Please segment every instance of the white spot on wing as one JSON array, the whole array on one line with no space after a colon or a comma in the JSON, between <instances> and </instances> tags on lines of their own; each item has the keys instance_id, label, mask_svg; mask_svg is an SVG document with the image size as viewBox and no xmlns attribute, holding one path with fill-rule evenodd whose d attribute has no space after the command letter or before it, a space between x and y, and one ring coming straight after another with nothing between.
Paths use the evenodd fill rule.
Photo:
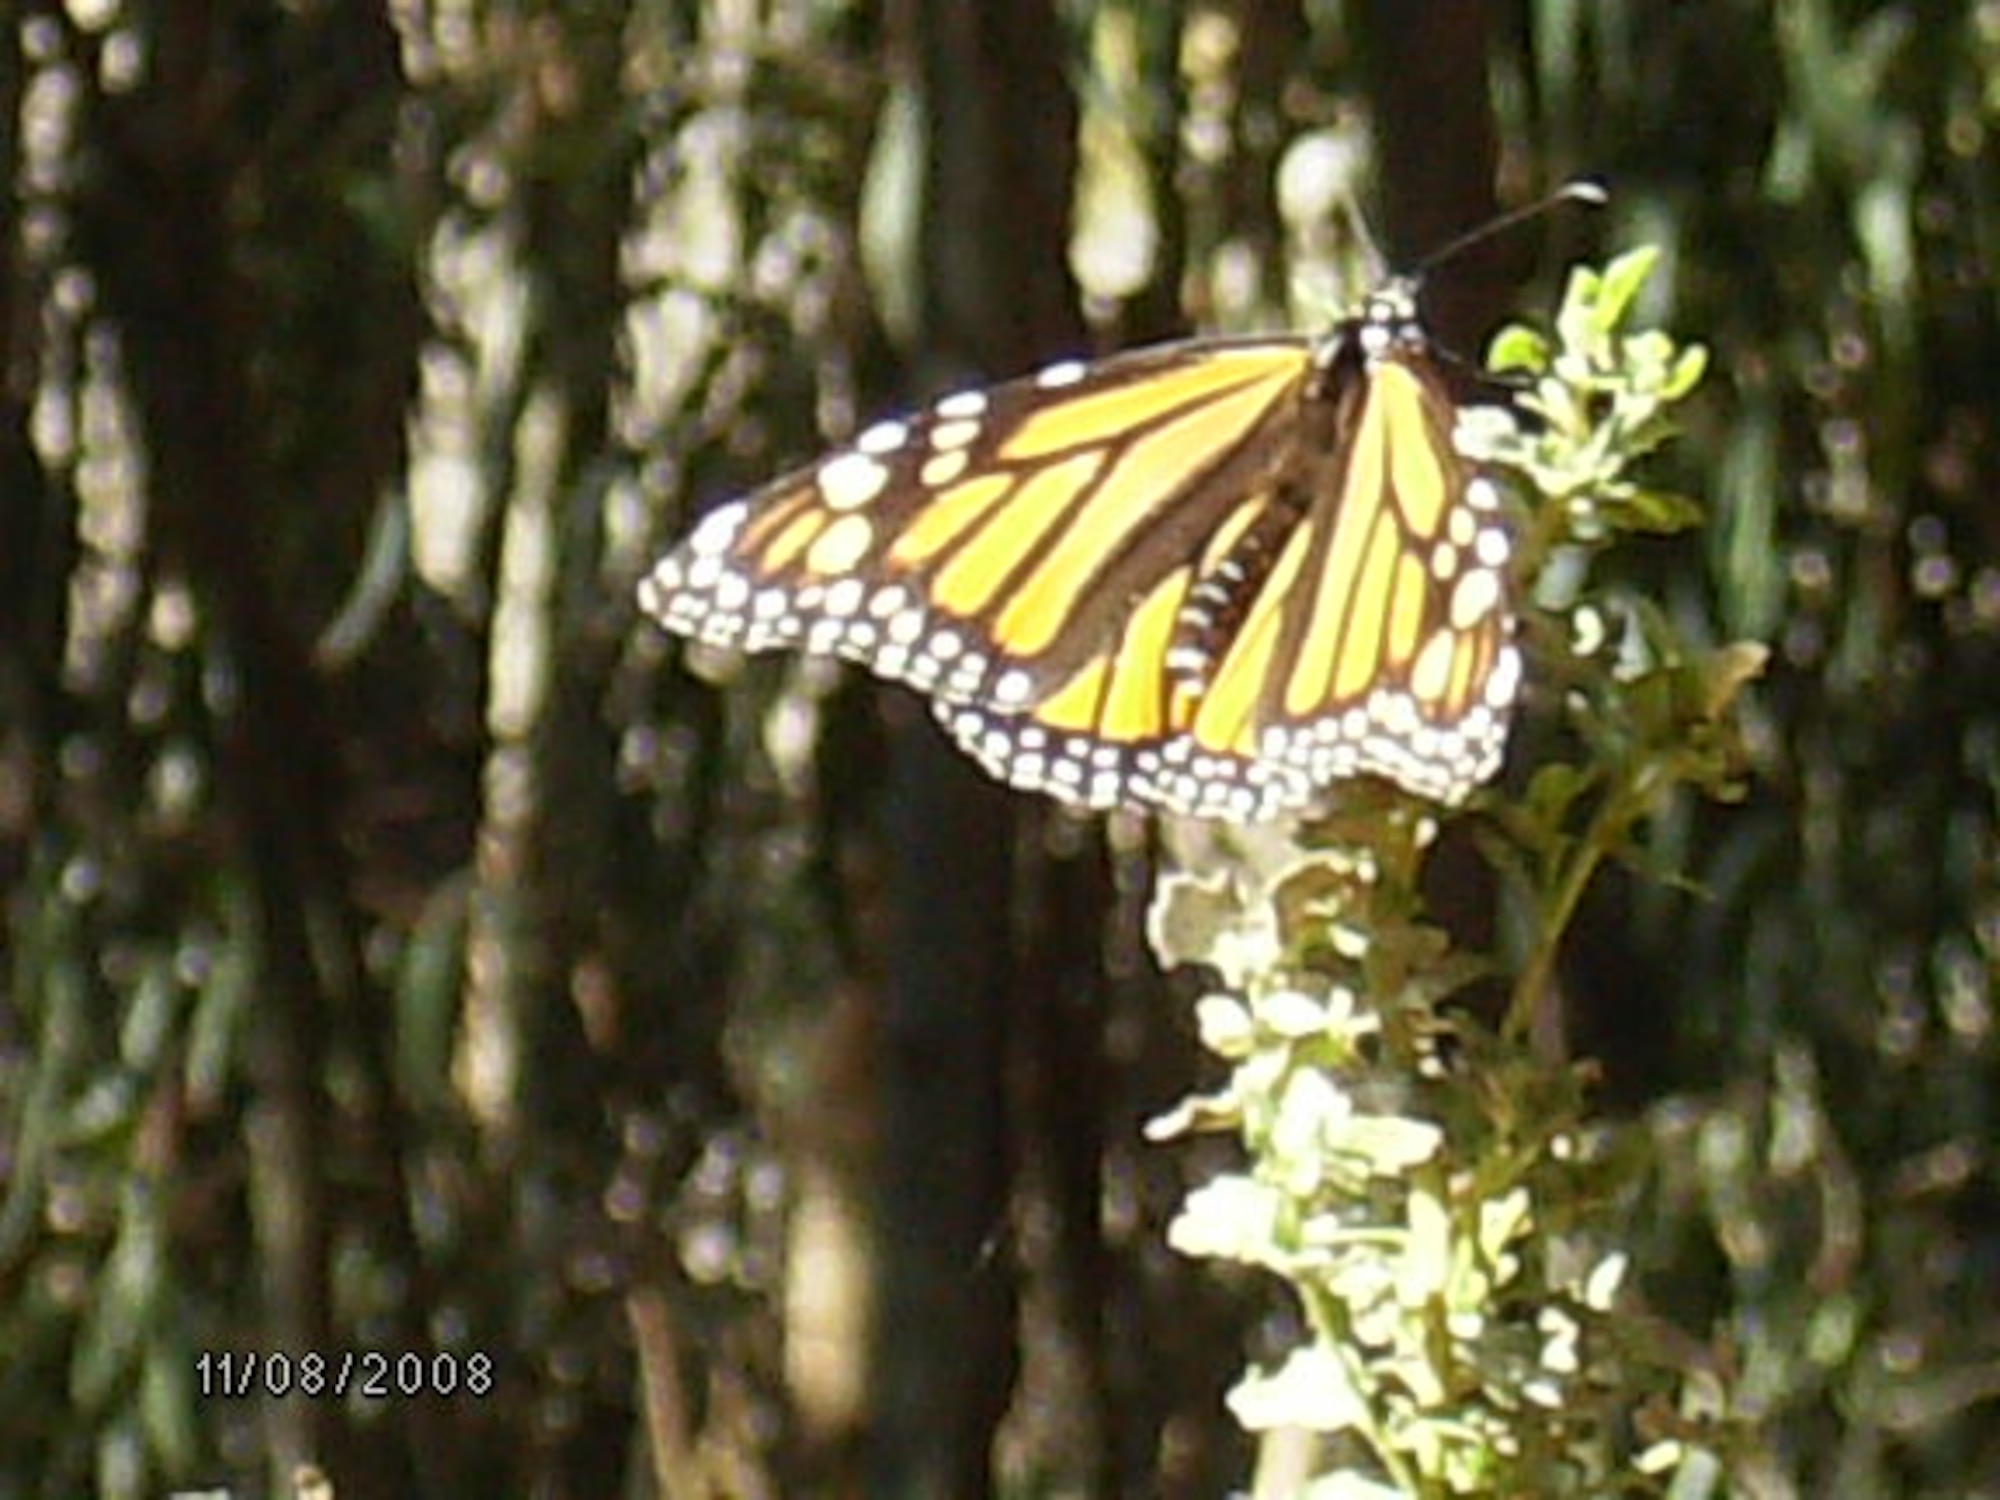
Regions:
<instances>
[{"instance_id":1,"label":"white spot on wing","mask_svg":"<svg viewBox=\"0 0 2000 1500\"><path fill-rule=\"evenodd\" d=\"M1439 630L1431 635L1419 652L1410 673L1410 692L1418 699L1433 703L1442 697L1448 685L1455 638L1449 631Z\"/></svg>"},{"instance_id":2,"label":"white spot on wing","mask_svg":"<svg viewBox=\"0 0 2000 1500\"><path fill-rule=\"evenodd\" d=\"M937 454L926 460L918 473L923 484L932 489L941 488L957 478L970 464L969 454L963 449L957 449Z\"/></svg>"},{"instance_id":3,"label":"white spot on wing","mask_svg":"<svg viewBox=\"0 0 2000 1500\"><path fill-rule=\"evenodd\" d=\"M929 435L930 446L939 452L945 452L962 448L973 442L979 434L982 424L969 418L942 422L932 429Z\"/></svg>"},{"instance_id":4,"label":"white spot on wing","mask_svg":"<svg viewBox=\"0 0 2000 1500\"><path fill-rule=\"evenodd\" d=\"M805 559L807 568L819 576L851 573L866 554L873 541L875 529L865 516L849 513L835 520L809 546ZM800 603L808 608L817 605L809 590L801 590Z\"/></svg>"},{"instance_id":5,"label":"white spot on wing","mask_svg":"<svg viewBox=\"0 0 2000 1500\"><path fill-rule=\"evenodd\" d=\"M817 472L817 482L821 495L828 507L837 510L851 510L866 505L878 496L887 483L890 471L876 459L861 451L850 451L825 462Z\"/></svg>"},{"instance_id":6,"label":"white spot on wing","mask_svg":"<svg viewBox=\"0 0 2000 1500\"><path fill-rule=\"evenodd\" d=\"M1450 620L1454 628L1463 631L1471 628L1494 610L1500 602L1500 587L1497 575L1489 569L1474 569L1461 576L1452 591L1450 606Z\"/></svg>"},{"instance_id":7,"label":"white spot on wing","mask_svg":"<svg viewBox=\"0 0 2000 1500\"><path fill-rule=\"evenodd\" d=\"M892 453L905 446L909 436L909 428L905 422L894 420L877 422L864 431L856 441L855 448L859 453L878 456Z\"/></svg>"},{"instance_id":8,"label":"white spot on wing","mask_svg":"<svg viewBox=\"0 0 2000 1500\"><path fill-rule=\"evenodd\" d=\"M1511 643L1501 648L1485 686L1485 698L1487 703L1497 710L1511 705L1518 693L1521 680L1521 658L1519 652Z\"/></svg>"},{"instance_id":9,"label":"white spot on wing","mask_svg":"<svg viewBox=\"0 0 2000 1500\"><path fill-rule=\"evenodd\" d=\"M700 522L685 544L686 550L697 555L713 555L725 551L733 544L747 513L747 504L737 500L708 513Z\"/></svg>"},{"instance_id":10,"label":"white spot on wing","mask_svg":"<svg viewBox=\"0 0 2000 1500\"><path fill-rule=\"evenodd\" d=\"M992 695L996 704L1005 707L1016 707L1028 701L1032 691L1032 681L1028 673L1019 669L1011 669L1001 675L994 685Z\"/></svg>"},{"instance_id":11,"label":"white spot on wing","mask_svg":"<svg viewBox=\"0 0 2000 1500\"><path fill-rule=\"evenodd\" d=\"M982 416L988 410L989 400L984 391L968 390L955 393L938 401L932 410L939 419L956 420Z\"/></svg>"}]
</instances>

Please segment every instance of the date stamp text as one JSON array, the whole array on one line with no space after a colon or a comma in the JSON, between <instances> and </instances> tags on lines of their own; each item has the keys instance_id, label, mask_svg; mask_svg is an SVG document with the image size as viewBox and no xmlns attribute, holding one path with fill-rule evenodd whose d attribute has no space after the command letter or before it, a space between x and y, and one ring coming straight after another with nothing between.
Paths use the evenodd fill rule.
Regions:
<instances>
[{"instance_id":1,"label":"date stamp text","mask_svg":"<svg viewBox=\"0 0 2000 1500\"><path fill-rule=\"evenodd\" d=\"M336 1352L227 1351L206 1349L194 1357L197 1394L203 1399L234 1400L299 1397L314 1399L404 1400L425 1397L486 1397L493 1392L498 1377L493 1356L481 1351L439 1350L427 1353L355 1349Z\"/></svg>"}]
</instances>

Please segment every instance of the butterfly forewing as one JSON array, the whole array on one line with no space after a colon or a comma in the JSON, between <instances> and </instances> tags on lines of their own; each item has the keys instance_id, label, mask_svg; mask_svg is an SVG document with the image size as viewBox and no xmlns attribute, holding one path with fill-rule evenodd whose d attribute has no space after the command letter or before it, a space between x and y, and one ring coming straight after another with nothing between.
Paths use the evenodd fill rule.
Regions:
<instances>
[{"instance_id":1,"label":"butterfly forewing","mask_svg":"<svg viewBox=\"0 0 2000 1500\"><path fill-rule=\"evenodd\" d=\"M949 702L989 701L1018 710L1045 696L1115 637L1135 602L1178 562L1173 537L1197 538L1221 523L1238 497L1232 473L1305 374L1308 345L1286 339L1206 342L1137 353L1088 366L1060 365L1030 379L945 398L921 414L872 426L850 447L710 513L641 585L641 604L668 629L718 645L755 651L790 646L839 654Z\"/></svg>"},{"instance_id":2,"label":"butterfly forewing","mask_svg":"<svg viewBox=\"0 0 2000 1500\"><path fill-rule=\"evenodd\" d=\"M748 651L787 646L842 655L931 695L941 723L998 778L1087 807L1146 806L1210 817L1254 819L1309 805L1331 781L1372 772L1439 800L1457 801L1496 768L1517 676L1505 575L1507 544L1488 485L1471 473L1450 442L1455 411L1403 302L1381 299L1319 346L1297 339L1202 341L1051 370L1031 379L945 398L917 416L870 427L849 448L711 513L641 586L643 606L672 631Z\"/></svg>"}]
</instances>

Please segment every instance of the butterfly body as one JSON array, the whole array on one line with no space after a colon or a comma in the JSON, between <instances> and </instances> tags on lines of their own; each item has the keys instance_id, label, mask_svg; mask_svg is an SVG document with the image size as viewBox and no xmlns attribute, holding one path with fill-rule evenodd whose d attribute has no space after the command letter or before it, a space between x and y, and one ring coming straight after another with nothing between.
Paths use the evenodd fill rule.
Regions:
<instances>
[{"instance_id":1,"label":"butterfly body","mask_svg":"<svg viewBox=\"0 0 2000 1500\"><path fill-rule=\"evenodd\" d=\"M848 448L710 513L641 585L641 604L670 631L750 652L784 646L846 657L927 694L948 731L998 779L1092 809L1129 806L1245 822L1307 807L1341 779L1379 774L1422 796L1456 803L1497 770L1519 674L1506 569L1510 547L1493 489L1453 448L1454 400L1429 352L1407 285L1392 283L1326 336L1198 340L1048 369L1028 379L946 397L917 415L868 427Z\"/></svg>"}]
</instances>

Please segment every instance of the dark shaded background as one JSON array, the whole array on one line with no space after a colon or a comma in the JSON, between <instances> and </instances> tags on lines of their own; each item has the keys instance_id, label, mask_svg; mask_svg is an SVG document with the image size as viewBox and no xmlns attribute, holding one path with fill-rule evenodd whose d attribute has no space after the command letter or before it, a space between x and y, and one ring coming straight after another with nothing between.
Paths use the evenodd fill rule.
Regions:
<instances>
[{"instance_id":1,"label":"dark shaded background","mask_svg":"<svg viewBox=\"0 0 2000 1500\"><path fill-rule=\"evenodd\" d=\"M1958 3L1042 3L278 4L23 0L0 32L0 614L0 1496L289 1491L308 1459L345 1495L1218 1495L1249 1462L1218 1402L1268 1304L1169 1256L1158 1229L1202 1153L1139 1148L1136 1125L1191 1084L1183 1007L1142 958L1146 848L1014 802L939 748L919 707L798 662L690 663L634 618L632 581L691 514L883 409L966 380L1189 329L1282 325L1354 250L1358 206L1404 259L1579 170L1606 177L1615 205L1453 263L1428 310L1467 351L1508 307L1543 308L1563 250L1656 242L1667 254L1653 317L1713 347L1715 376L1669 479L1711 506L1702 538L1637 552L1630 577L1698 639L1768 639L1776 654L1747 725L1759 780L1745 805L1673 811L1631 877L1602 888L1565 980L1578 1046L1605 1059L1605 1103L1651 1131L1657 1184L1633 1231L1655 1304L1730 1352L1761 1443L1744 1494L2000 1495L1993 980L2000 957L1996 300L2000 30L1990 5ZM200 1350L438 1350L493 1359L483 1397L260 1403L203 1391ZM1534 760L1532 703L1511 774Z\"/></svg>"}]
</instances>

